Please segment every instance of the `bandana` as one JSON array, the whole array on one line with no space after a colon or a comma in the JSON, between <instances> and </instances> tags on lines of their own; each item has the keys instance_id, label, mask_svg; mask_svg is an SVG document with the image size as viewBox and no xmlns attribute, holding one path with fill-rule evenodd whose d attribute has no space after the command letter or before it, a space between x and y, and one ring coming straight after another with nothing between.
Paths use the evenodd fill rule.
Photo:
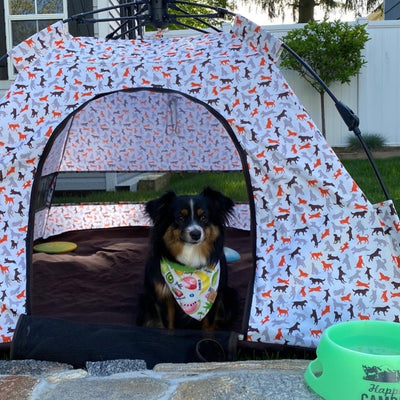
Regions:
<instances>
[{"instance_id":1,"label":"bandana","mask_svg":"<svg viewBox=\"0 0 400 400\"><path fill-rule=\"evenodd\" d=\"M161 272L170 290L178 304L185 313L196 320L201 321L206 315L211 308L216 298L219 283L220 269L219 262L215 265L209 265L200 269L196 269L191 267L179 264L163 259L161 262Z\"/></svg>"}]
</instances>

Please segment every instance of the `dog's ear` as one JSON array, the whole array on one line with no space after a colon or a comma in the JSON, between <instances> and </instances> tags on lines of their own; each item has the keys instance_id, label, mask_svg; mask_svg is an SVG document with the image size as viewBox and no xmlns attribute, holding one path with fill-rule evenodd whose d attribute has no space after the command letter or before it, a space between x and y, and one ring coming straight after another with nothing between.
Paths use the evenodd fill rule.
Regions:
<instances>
[{"instance_id":1,"label":"dog's ear","mask_svg":"<svg viewBox=\"0 0 400 400\"><path fill-rule=\"evenodd\" d=\"M227 219L232 212L234 207L234 202L228 197L224 195L220 192L213 189L209 187L205 187L201 194L209 200L211 204L211 208L219 218L222 218L222 222L225 223L227 222Z\"/></svg>"},{"instance_id":2,"label":"dog's ear","mask_svg":"<svg viewBox=\"0 0 400 400\"><path fill-rule=\"evenodd\" d=\"M159 198L149 201L145 205L145 210L155 224L157 224L163 216L165 217L168 207L176 196L175 192L171 191L168 191Z\"/></svg>"}]
</instances>

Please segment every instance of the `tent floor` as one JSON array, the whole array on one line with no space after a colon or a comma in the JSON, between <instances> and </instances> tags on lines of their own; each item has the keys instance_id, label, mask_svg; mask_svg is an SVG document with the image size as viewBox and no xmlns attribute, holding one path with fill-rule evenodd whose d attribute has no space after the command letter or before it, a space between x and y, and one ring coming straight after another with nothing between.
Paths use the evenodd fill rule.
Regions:
<instances>
[{"instance_id":1,"label":"tent floor","mask_svg":"<svg viewBox=\"0 0 400 400\"><path fill-rule=\"evenodd\" d=\"M149 249L149 227L126 227L80 231L73 231L55 236L47 240L59 240L75 242L79 247L71 253L56 254L34 253L30 275L29 306L30 316L59 318L70 321L100 324L108 324L124 326L136 326L139 298L143 290L144 268ZM246 298L253 275L253 258L250 232L234 229L227 229L226 244L240 253L242 259L229 264L229 283L239 294L241 309L232 330L242 332Z\"/></svg>"}]
</instances>

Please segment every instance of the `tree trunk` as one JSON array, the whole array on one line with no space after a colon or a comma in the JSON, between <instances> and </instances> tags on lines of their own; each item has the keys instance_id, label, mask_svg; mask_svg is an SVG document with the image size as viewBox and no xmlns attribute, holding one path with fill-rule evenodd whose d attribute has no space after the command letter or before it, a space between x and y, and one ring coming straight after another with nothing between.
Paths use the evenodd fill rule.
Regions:
<instances>
[{"instance_id":1,"label":"tree trunk","mask_svg":"<svg viewBox=\"0 0 400 400\"><path fill-rule=\"evenodd\" d=\"M321 131L324 137L325 138L326 138L326 134L325 117L325 104L324 99L325 91L320 91L320 102L321 120Z\"/></svg>"},{"instance_id":2,"label":"tree trunk","mask_svg":"<svg viewBox=\"0 0 400 400\"><path fill-rule=\"evenodd\" d=\"M307 23L314 20L314 13L315 1L313 0L299 0L298 5L298 11L299 15L298 19L298 23Z\"/></svg>"}]
</instances>

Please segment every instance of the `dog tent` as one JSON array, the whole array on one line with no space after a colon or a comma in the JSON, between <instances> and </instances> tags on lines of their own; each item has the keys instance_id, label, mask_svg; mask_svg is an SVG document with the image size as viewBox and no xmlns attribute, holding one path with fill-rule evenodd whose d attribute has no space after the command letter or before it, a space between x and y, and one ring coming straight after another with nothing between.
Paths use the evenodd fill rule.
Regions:
<instances>
[{"instance_id":1,"label":"dog tent","mask_svg":"<svg viewBox=\"0 0 400 400\"><path fill-rule=\"evenodd\" d=\"M9 53L18 72L15 82L0 102L0 261L1 303L0 324L2 342L11 341L19 314L30 313L32 293L32 249L34 241L55 237L66 232L148 224L141 204L117 204L52 206L51 197L58 173L64 171L243 170L248 183L249 203L237 206L231 226L251 232L252 274L243 330L246 341L315 348L323 330L335 322L356 319L382 319L398 321L400 313L400 222L391 200L372 205L345 169L287 83L277 65L283 44L265 29L237 15L230 33L210 33L182 39L130 40L109 41L86 37L72 37L60 21L23 42Z\"/></svg>"}]
</instances>

